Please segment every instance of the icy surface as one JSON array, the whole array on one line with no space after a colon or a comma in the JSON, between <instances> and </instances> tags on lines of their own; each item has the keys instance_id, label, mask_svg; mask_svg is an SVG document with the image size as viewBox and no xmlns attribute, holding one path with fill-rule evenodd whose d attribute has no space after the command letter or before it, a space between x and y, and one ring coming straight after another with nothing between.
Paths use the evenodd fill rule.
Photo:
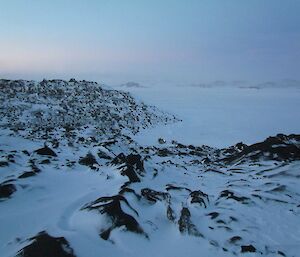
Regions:
<instances>
[{"instance_id":1,"label":"icy surface","mask_svg":"<svg viewBox=\"0 0 300 257\"><path fill-rule=\"evenodd\" d=\"M155 105L162 109L176 114L183 122L170 125L157 127L139 134L134 138L141 143L150 145L155 143L160 136L170 140L174 139L189 144L195 144L199 145L203 144L218 147L226 147L236 143L242 141L248 144L260 141L269 136L279 133L300 133L300 116L298 111L300 104L300 88L281 88L283 87L259 89L253 88L225 87L165 86L155 86L144 88L127 88L132 94L138 98Z\"/></svg>"},{"instance_id":2,"label":"icy surface","mask_svg":"<svg viewBox=\"0 0 300 257\"><path fill-rule=\"evenodd\" d=\"M44 81L43 83L18 81L1 81L0 171L0 257L30 256L54 241L64 257L73 254L78 257L121 256L159 256L163 257L202 256L279 256L298 257L300 250L300 135L280 135L261 139L259 144L247 145L241 143L219 148L201 145L196 133L189 135L188 127L183 128L181 135L174 133L169 138L162 129L151 146L153 126L187 126L170 113L177 109L179 117L188 114L196 103L192 103L185 109L186 100L165 103L162 96L157 103L163 111L136 100L129 95L88 82ZM271 95L267 107L263 104L269 96L264 95L260 97L250 90L246 95L234 90L229 93L206 92L201 98L208 105L205 112L220 118L225 113L235 110L240 120L244 116L235 108L243 106L244 100L253 100L249 113L257 113L271 107ZM297 92L293 95L282 92L283 109L296 116L293 108L298 97ZM219 102L224 98L231 100L241 98L236 106ZM67 97L58 98L48 90L54 87ZM292 129L297 122L297 116L288 118ZM208 132L208 141L213 142L209 135L218 134L221 128ZM187 99L200 97L194 93L187 91ZM245 135L236 126L238 137ZM217 121L226 126L226 119ZM207 121L212 123L213 117L207 117ZM54 110L60 110L59 115L54 115ZM72 89L77 88L77 94L72 93ZM136 132L147 127L141 134ZM140 88L144 93L149 88ZM227 144L236 138L229 138ZM44 242L39 238L44 234ZM101 106L100 112L94 111ZM100 94L93 98L95 92ZM223 112L226 106L230 109ZM194 138L195 142L189 143Z\"/></svg>"}]
</instances>

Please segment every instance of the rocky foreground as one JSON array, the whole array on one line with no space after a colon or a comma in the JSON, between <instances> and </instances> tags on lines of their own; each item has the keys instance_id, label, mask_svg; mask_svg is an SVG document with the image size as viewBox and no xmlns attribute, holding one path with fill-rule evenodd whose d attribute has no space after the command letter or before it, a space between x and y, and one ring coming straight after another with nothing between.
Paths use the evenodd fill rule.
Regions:
<instances>
[{"instance_id":1,"label":"rocky foreground","mask_svg":"<svg viewBox=\"0 0 300 257\"><path fill-rule=\"evenodd\" d=\"M160 138L156 146L139 146L131 137L139 131L160 124L167 124L180 121L174 115L166 113L136 100L127 93L105 88L93 82L72 80L68 81L56 80L45 80L41 82L0 80L0 256L44 257L145 256L300 256L300 135L279 135L268 138L262 142L251 145L240 143L224 149L218 149L207 146L184 145L176 141L168 142Z\"/></svg>"}]
</instances>

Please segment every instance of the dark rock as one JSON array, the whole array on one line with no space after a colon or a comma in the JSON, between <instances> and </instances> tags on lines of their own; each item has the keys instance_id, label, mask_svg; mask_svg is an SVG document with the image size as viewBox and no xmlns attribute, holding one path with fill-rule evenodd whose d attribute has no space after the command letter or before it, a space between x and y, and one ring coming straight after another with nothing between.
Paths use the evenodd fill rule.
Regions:
<instances>
[{"instance_id":1,"label":"dark rock","mask_svg":"<svg viewBox=\"0 0 300 257\"><path fill-rule=\"evenodd\" d=\"M25 154L25 155L30 156L29 152L26 150L21 151Z\"/></svg>"},{"instance_id":2,"label":"dark rock","mask_svg":"<svg viewBox=\"0 0 300 257\"><path fill-rule=\"evenodd\" d=\"M166 142L167 141L162 138L159 138L158 141L159 144L165 144Z\"/></svg>"},{"instance_id":3,"label":"dark rock","mask_svg":"<svg viewBox=\"0 0 300 257\"><path fill-rule=\"evenodd\" d=\"M96 143L97 141L98 140L94 137L92 135L89 139L91 142Z\"/></svg>"},{"instance_id":4,"label":"dark rock","mask_svg":"<svg viewBox=\"0 0 300 257\"><path fill-rule=\"evenodd\" d=\"M225 191L222 191L219 197L220 198L232 199L236 201L244 203L247 203L251 200L247 197L242 196L240 197L235 195L234 192L232 192L228 190L223 190Z\"/></svg>"},{"instance_id":5,"label":"dark rock","mask_svg":"<svg viewBox=\"0 0 300 257\"><path fill-rule=\"evenodd\" d=\"M206 202L205 204L204 197L209 203L209 200L208 195L204 193L200 190L196 190L198 191L194 191L190 193L191 201L191 203L199 203L201 205L203 204L205 208L207 207Z\"/></svg>"},{"instance_id":6,"label":"dark rock","mask_svg":"<svg viewBox=\"0 0 300 257\"><path fill-rule=\"evenodd\" d=\"M33 172L38 173L42 171L33 163L29 166L31 167Z\"/></svg>"},{"instance_id":7,"label":"dark rock","mask_svg":"<svg viewBox=\"0 0 300 257\"><path fill-rule=\"evenodd\" d=\"M217 247L219 246L218 242L214 240L210 240L209 243L214 246Z\"/></svg>"},{"instance_id":8,"label":"dark rock","mask_svg":"<svg viewBox=\"0 0 300 257\"><path fill-rule=\"evenodd\" d=\"M189 145L188 148L192 150L196 150L196 147L192 145Z\"/></svg>"},{"instance_id":9,"label":"dark rock","mask_svg":"<svg viewBox=\"0 0 300 257\"><path fill-rule=\"evenodd\" d=\"M210 164L211 163L211 159L208 157L206 157L202 159L201 162L203 164Z\"/></svg>"},{"instance_id":10,"label":"dark rock","mask_svg":"<svg viewBox=\"0 0 300 257\"><path fill-rule=\"evenodd\" d=\"M241 251L242 253L249 252L256 252L256 248L252 245L245 245L241 246Z\"/></svg>"},{"instance_id":11,"label":"dark rock","mask_svg":"<svg viewBox=\"0 0 300 257\"><path fill-rule=\"evenodd\" d=\"M123 170L121 170L121 175L123 175L124 177L124 175L128 177L130 182L140 182L140 178L139 178L134 170L135 169L131 166L126 166L128 167L123 168Z\"/></svg>"},{"instance_id":12,"label":"dark rock","mask_svg":"<svg viewBox=\"0 0 300 257\"><path fill-rule=\"evenodd\" d=\"M130 154L127 156L122 153L121 153L113 159L112 163L115 164L125 164L129 166L132 166L139 171L144 171L144 167L142 159L140 155L138 154Z\"/></svg>"},{"instance_id":13,"label":"dark rock","mask_svg":"<svg viewBox=\"0 0 300 257\"><path fill-rule=\"evenodd\" d=\"M167 184L166 186L166 190L168 191L173 190L178 190L178 191L182 190L186 190L190 192L192 191L189 189L189 188L177 186L171 184Z\"/></svg>"},{"instance_id":14,"label":"dark rock","mask_svg":"<svg viewBox=\"0 0 300 257\"><path fill-rule=\"evenodd\" d=\"M16 185L3 183L1 184L0 185L0 199L4 198L8 198L17 190L15 186Z\"/></svg>"},{"instance_id":15,"label":"dark rock","mask_svg":"<svg viewBox=\"0 0 300 257\"><path fill-rule=\"evenodd\" d=\"M285 257L287 255L285 254L281 251L277 251L278 254Z\"/></svg>"},{"instance_id":16,"label":"dark rock","mask_svg":"<svg viewBox=\"0 0 300 257\"><path fill-rule=\"evenodd\" d=\"M112 159L109 155L104 152L99 150L97 154L100 159L112 160L110 159Z\"/></svg>"},{"instance_id":17,"label":"dark rock","mask_svg":"<svg viewBox=\"0 0 300 257\"><path fill-rule=\"evenodd\" d=\"M37 150L35 152L40 155L51 156L56 157L57 155L52 149L47 146L44 146L44 147Z\"/></svg>"},{"instance_id":18,"label":"dark rock","mask_svg":"<svg viewBox=\"0 0 300 257\"><path fill-rule=\"evenodd\" d=\"M126 163L126 155L124 153L120 153L119 155L115 157L112 161L112 164L117 165Z\"/></svg>"},{"instance_id":19,"label":"dark rock","mask_svg":"<svg viewBox=\"0 0 300 257\"><path fill-rule=\"evenodd\" d=\"M81 157L79 161L79 164L91 167L95 164L99 164L98 163L95 158L91 153L88 153L85 157Z\"/></svg>"},{"instance_id":20,"label":"dark rock","mask_svg":"<svg viewBox=\"0 0 300 257\"><path fill-rule=\"evenodd\" d=\"M157 155L161 157L166 157L172 155L174 155L174 153L168 149L166 148L162 148L164 149L158 149L157 151Z\"/></svg>"},{"instance_id":21,"label":"dark rock","mask_svg":"<svg viewBox=\"0 0 300 257\"><path fill-rule=\"evenodd\" d=\"M242 240L243 239L239 236L234 236L230 238L229 241L229 242L233 244L237 242L238 241Z\"/></svg>"},{"instance_id":22,"label":"dark rock","mask_svg":"<svg viewBox=\"0 0 300 257\"><path fill-rule=\"evenodd\" d=\"M58 148L60 144L59 140L58 139L54 139L50 142L52 143L52 147L54 148Z\"/></svg>"},{"instance_id":23,"label":"dark rock","mask_svg":"<svg viewBox=\"0 0 300 257\"><path fill-rule=\"evenodd\" d=\"M42 164L50 164L50 160L48 159L44 159L46 160L43 160L39 163Z\"/></svg>"},{"instance_id":24,"label":"dark rock","mask_svg":"<svg viewBox=\"0 0 300 257\"><path fill-rule=\"evenodd\" d=\"M0 167L5 167L9 165L9 163L5 161L0 161Z\"/></svg>"},{"instance_id":25,"label":"dark rock","mask_svg":"<svg viewBox=\"0 0 300 257\"><path fill-rule=\"evenodd\" d=\"M120 195L125 195L123 194L129 193L135 195L138 200L142 199L141 198L141 196L135 192L136 191L132 189L125 186L125 187L122 188L119 192Z\"/></svg>"},{"instance_id":26,"label":"dark rock","mask_svg":"<svg viewBox=\"0 0 300 257\"><path fill-rule=\"evenodd\" d=\"M30 241L34 240L31 244L25 247L17 253L16 257L75 257L74 253L73 252L65 238L61 237L56 238L49 235L45 232L41 232L36 236L32 238L30 238Z\"/></svg>"},{"instance_id":27,"label":"dark rock","mask_svg":"<svg viewBox=\"0 0 300 257\"><path fill-rule=\"evenodd\" d=\"M13 158L16 157L12 154L8 154L7 156L7 160L12 163L15 163L15 159Z\"/></svg>"},{"instance_id":28,"label":"dark rock","mask_svg":"<svg viewBox=\"0 0 300 257\"><path fill-rule=\"evenodd\" d=\"M179 226L179 231L182 233L187 233L191 235L199 237L203 237L203 235L198 231L196 227L191 221L191 214L188 208L184 207L183 207L181 211L181 214L178 222Z\"/></svg>"},{"instance_id":29,"label":"dark rock","mask_svg":"<svg viewBox=\"0 0 300 257\"><path fill-rule=\"evenodd\" d=\"M127 156L127 160L126 161L127 165L129 165L135 167L136 170L140 172L139 173L144 171L144 166L141 156L138 154L134 155L136 154L131 154Z\"/></svg>"},{"instance_id":30,"label":"dark rock","mask_svg":"<svg viewBox=\"0 0 300 257\"><path fill-rule=\"evenodd\" d=\"M241 142L239 143L236 144L236 145L229 147L226 149L224 149L224 153L227 154L236 154L242 151L247 147L248 147L247 145Z\"/></svg>"},{"instance_id":31,"label":"dark rock","mask_svg":"<svg viewBox=\"0 0 300 257\"><path fill-rule=\"evenodd\" d=\"M109 228L105 230L100 233L101 238L105 240L109 239L110 232L117 227L125 226L128 231L134 232L139 234L143 234L144 236L148 237L134 217L124 212L121 207L121 202L125 203L130 209L138 215L137 211L131 207L127 200L124 196L120 195L109 197L103 197L99 198L93 202L84 207L83 209L87 209L91 210L96 209L102 214L106 214L110 219L111 224Z\"/></svg>"},{"instance_id":32,"label":"dark rock","mask_svg":"<svg viewBox=\"0 0 300 257\"><path fill-rule=\"evenodd\" d=\"M170 195L168 193L156 191L148 188L145 188L141 190L141 195L147 199L148 200L152 202L156 202L157 200L161 201L164 200L168 200L170 199Z\"/></svg>"},{"instance_id":33,"label":"dark rock","mask_svg":"<svg viewBox=\"0 0 300 257\"><path fill-rule=\"evenodd\" d=\"M258 160L260 159L282 161L289 161L300 160L300 149L299 145L300 141L300 135L287 135L279 134L276 136L267 138L265 141L248 146L244 145L235 151L231 149L232 147L228 149L223 149L223 152L230 155L221 160L227 163L231 163L239 160L242 158L248 158L251 160Z\"/></svg>"},{"instance_id":34,"label":"dark rock","mask_svg":"<svg viewBox=\"0 0 300 257\"><path fill-rule=\"evenodd\" d=\"M169 220L174 222L176 217L175 216L174 212L170 205L168 205L167 210L167 217Z\"/></svg>"},{"instance_id":35,"label":"dark rock","mask_svg":"<svg viewBox=\"0 0 300 257\"><path fill-rule=\"evenodd\" d=\"M77 83L77 80L74 78L72 78L68 81L70 82Z\"/></svg>"},{"instance_id":36,"label":"dark rock","mask_svg":"<svg viewBox=\"0 0 300 257\"><path fill-rule=\"evenodd\" d=\"M32 171L28 171L30 172L25 172L17 178L22 179L30 177L37 175L37 173Z\"/></svg>"},{"instance_id":37,"label":"dark rock","mask_svg":"<svg viewBox=\"0 0 300 257\"><path fill-rule=\"evenodd\" d=\"M219 215L219 213L217 212L212 212L208 214L207 215L207 216L211 216L211 219L214 219L218 217Z\"/></svg>"},{"instance_id":38,"label":"dark rock","mask_svg":"<svg viewBox=\"0 0 300 257\"><path fill-rule=\"evenodd\" d=\"M78 142L84 142L85 141L84 137L79 137L78 140Z\"/></svg>"},{"instance_id":39,"label":"dark rock","mask_svg":"<svg viewBox=\"0 0 300 257\"><path fill-rule=\"evenodd\" d=\"M144 167L143 162L140 155L137 155L131 154L127 156L122 153L121 153L112 160L112 164L118 165L122 164L124 165L120 167L121 171L121 175L126 176L129 178L130 182L140 182L140 179L137 174L142 174L143 171L144 173Z\"/></svg>"}]
</instances>

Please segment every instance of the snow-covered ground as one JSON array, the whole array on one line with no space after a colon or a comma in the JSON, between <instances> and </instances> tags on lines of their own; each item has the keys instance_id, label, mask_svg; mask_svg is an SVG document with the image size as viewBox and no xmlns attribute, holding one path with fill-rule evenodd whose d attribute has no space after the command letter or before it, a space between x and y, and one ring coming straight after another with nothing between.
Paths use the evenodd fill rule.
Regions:
<instances>
[{"instance_id":1,"label":"snow-covered ground","mask_svg":"<svg viewBox=\"0 0 300 257\"><path fill-rule=\"evenodd\" d=\"M155 105L161 109L177 114L184 122L172 124L167 126L159 126L150 130L146 130L135 137L138 142L151 145L157 142L157 138L162 137L168 140L174 139L189 144L201 145L203 144L218 147L226 147L241 141L248 144L260 141L269 136L279 133L300 133L300 115L299 111L300 103L300 88L294 87L280 88L282 87L255 89L257 88L222 87L170 86L151 86L147 87L129 87L120 89L129 91L136 97L144 100L146 103Z\"/></svg>"},{"instance_id":2,"label":"snow-covered ground","mask_svg":"<svg viewBox=\"0 0 300 257\"><path fill-rule=\"evenodd\" d=\"M264 138L278 132L299 133L297 111L299 92L295 89L260 90L232 88L193 88L155 89L129 84L135 95L148 103L158 105L162 110L152 107L134 99L130 94L102 87L97 83L82 81L0 81L0 257L108 257L129 256L186 257L274 256L298 257L300 250L300 135L280 135ZM252 145L234 144L239 141L263 141ZM205 146L201 144L222 146L234 145L223 149ZM184 121L179 123L177 118L164 110L178 115Z\"/></svg>"}]
</instances>

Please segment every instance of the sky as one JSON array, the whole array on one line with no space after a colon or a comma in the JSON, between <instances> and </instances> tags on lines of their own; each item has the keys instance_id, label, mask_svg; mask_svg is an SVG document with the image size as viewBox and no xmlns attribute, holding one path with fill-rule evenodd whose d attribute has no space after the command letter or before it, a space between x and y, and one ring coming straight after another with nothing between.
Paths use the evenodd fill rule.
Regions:
<instances>
[{"instance_id":1,"label":"sky","mask_svg":"<svg viewBox=\"0 0 300 257\"><path fill-rule=\"evenodd\" d=\"M52 78L74 78L119 83L130 81L160 81L197 83L201 81L222 80L252 80L300 79L300 0L95 0L0 0L0 77L33 79Z\"/></svg>"}]
</instances>

